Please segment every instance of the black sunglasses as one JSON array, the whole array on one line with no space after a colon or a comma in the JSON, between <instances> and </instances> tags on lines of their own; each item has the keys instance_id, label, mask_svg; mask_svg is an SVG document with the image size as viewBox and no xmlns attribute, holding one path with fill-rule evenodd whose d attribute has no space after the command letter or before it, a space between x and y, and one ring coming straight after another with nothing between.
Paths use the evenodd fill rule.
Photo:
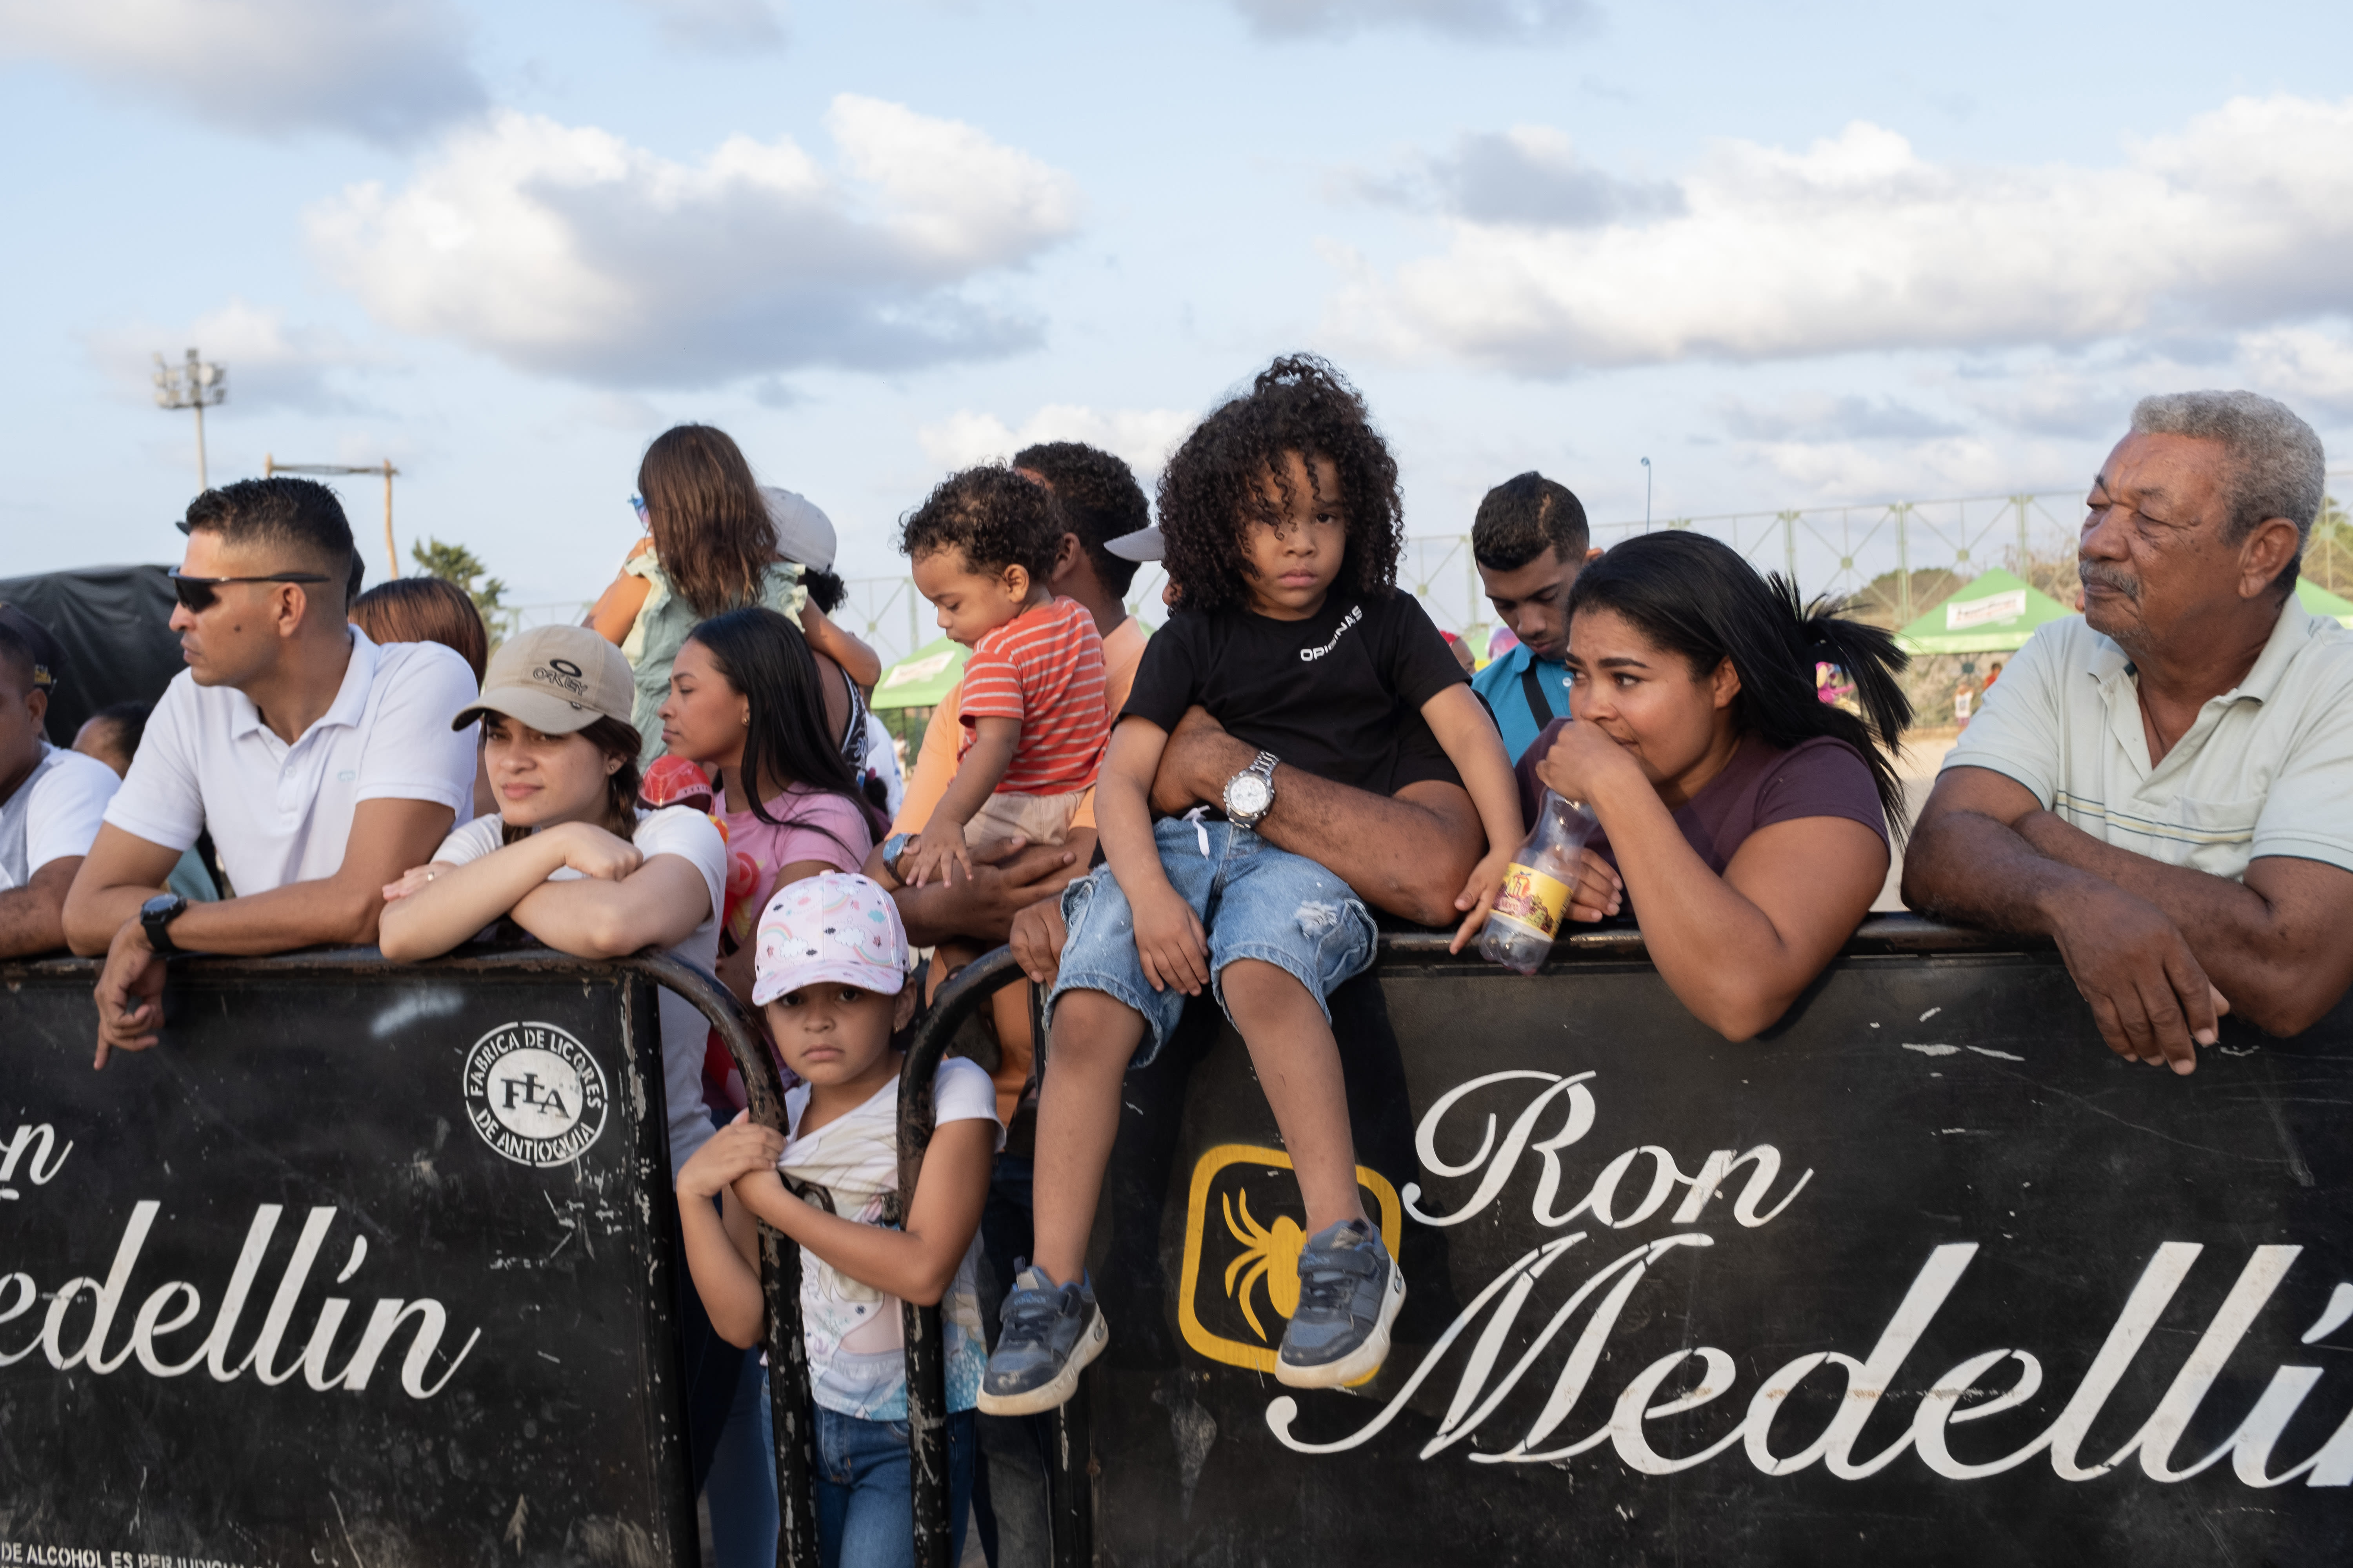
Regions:
<instances>
[{"instance_id":1,"label":"black sunglasses","mask_svg":"<svg viewBox=\"0 0 2353 1568\"><path fill-rule=\"evenodd\" d=\"M169 569L179 603L192 613L201 613L216 602L218 586L230 584L251 583L281 583L308 584L331 582L333 578L319 574L286 573L258 576L202 577L186 574L176 568Z\"/></svg>"}]
</instances>

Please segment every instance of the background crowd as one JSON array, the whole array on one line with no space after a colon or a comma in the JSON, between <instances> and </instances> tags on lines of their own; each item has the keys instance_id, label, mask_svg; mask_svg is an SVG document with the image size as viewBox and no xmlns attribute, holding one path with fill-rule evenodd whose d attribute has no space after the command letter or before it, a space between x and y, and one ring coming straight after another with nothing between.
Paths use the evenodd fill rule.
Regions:
<instances>
[{"instance_id":1,"label":"background crowd","mask_svg":"<svg viewBox=\"0 0 2353 1568\"><path fill-rule=\"evenodd\" d=\"M1908 829L1905 897L1926 913L2054 941L2114 1052L2188 1074L2228 1012L2279 1036L2309 1028L2353 985L2353 640L2290 592L2322 495L2321 444L2291 410L2244 392L2148 397L2092 484L2079 546L2084 614L2042 628L1987 691L1914 826L1891 762L1910 718L1894 642L1693 531L1662 531L1595 552L1576 495L1531 472L1489 492L1472 533L1483 586L1517 645L1473 675L1395 579L1404 520L1396 467L1362 398L1329 365L1281 359L1208 414L1169 459L1154 508L1120 458L1068 442L950 476L906 514L901 543L944 631L972 651L905 777L865 701L880 661L836 623L832 525L708 426L670 429L643 454L634 499L645 531L583 626L535 628L491 649L470 600L433 578L364 585L334 494L288 477L208 489L188 508L174 616L188 670L153 708L106 709L63 748L43 734L49 694L71 678L44 626L0 605L0 954L100 953L96 1063L166 1041L165 959L372 942L393 963L445 953L504 919L550 947L595 959L659 948L710 971L762 1019L795 1085L787 1128L753 1128L734 1066L691 1004L665 994L660 1016L695 1464L721 1563L772 1561L776 1519L751 1217L802 1242L828 1552L850 1563L904 1556L905 1399L892 1296L945 1304L958 1530L970 1498L991 1554L1024 1538L1038 1415L1064 1400L1108 1336L1084 1268L1124 1071L1152 1056L1187 1005L1221 1006L1249 1047L1297 1169L1310 1238L1276 1375L1301 1387L1340 1386L1378 1366L1405 1281L1360 1211L1329 994L1375 963L1382 923L1452 927L1459 951L1484 921L1546 789L1585 806L1595 830L1550 909L1559 921L1635 920L1663 982L1698 1021L1734 1041L1770 1037L1863 920ZM1044 1002L1045 1051L1019 987L999 994L985 1062L950 1060L934 1086L944 1133L915 1194L899 1194L888 1151L900 1033L936 984L981 951L1008 943ZM1142 559L1166 565L1167 622L1148 637L1122 600Z\"/></svg>"}]
</instances>

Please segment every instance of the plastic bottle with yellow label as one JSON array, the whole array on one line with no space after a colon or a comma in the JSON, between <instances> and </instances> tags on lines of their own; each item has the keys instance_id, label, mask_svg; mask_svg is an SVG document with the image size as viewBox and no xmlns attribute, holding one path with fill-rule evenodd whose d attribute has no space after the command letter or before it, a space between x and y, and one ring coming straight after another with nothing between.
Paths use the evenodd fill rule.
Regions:
<instances>
[{"instance_id":1,"label":"plastic bottle with yellow label","mask_svg":"<svg viewBox=\"0 0 2353 1568\"><path fill-rule=\"evenodd\" d=\"M1589 809L1546 789L1539 805L1535 826L1512 862L1480 942L1481 956L1520 973L1534 973L1548 953L1567 914L1582 847L1599 826Z\"/></svg>"}]
</instances>

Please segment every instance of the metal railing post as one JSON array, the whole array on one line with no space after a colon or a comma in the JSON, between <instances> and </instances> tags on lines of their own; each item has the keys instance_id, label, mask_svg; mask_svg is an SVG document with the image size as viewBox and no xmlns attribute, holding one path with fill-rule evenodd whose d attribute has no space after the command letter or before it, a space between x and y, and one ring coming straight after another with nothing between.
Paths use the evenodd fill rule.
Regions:
<instances>
[{"instance_id":1,"label":"metal railing post","mask_svg":"<svg viewBox=\"0 0 2353 1568\"><path fill-rule=\"evenodd\" d=\"M939 1306L902 1302L910 1444L911 1498L915 1568L954 1568L944 1324ZM902 1205L911 1205L936 1123L933 1081L948 1047L964 1020L1002 985L1023 978L1008 949L999 947L967 965L944 984L915 1026L901 1070L898 1106L899 1189Z\"/></svg>"},{"instance_id":2,"label":"metal railing post","mask_svg":"<svg viewBox=\"0 0 2353 1568\"><path fill-rule=\"evenodd\" d=\"M820 1552L814 1498L814 1425L799 1296L801 1278L799 1248L764 1222L759 1225L762 1284L765 1305L768 1370L779 1513L777 1568L818 1568ZM743 1077L753 1121L783 1133L788 1131L782 1081L766 1044L735 998L714 977L657 949L649 949L623 963L692 1002L720 1035Z\"/></svg>"},{"instance_id":3,"label":"metal railing post","mask_svg":"<svg viewBox=\"0 0 2353 1568\"><path fill-rule=\"evenodd\" d=\"M997 948L972 962L940 988L911 1043L901 1080L901 1190L911 1194L933 1127L929 1084L947 1045L963 1023L998 989L1023 977L1008 949ZM1089 1568L1092 1562L1092 1454L1087 1398L1092 1378L1083 1374L1077 1394L1051 1415L1047 1460L1048 1506L1052 1568ZM920 1440L924 1428L916 1422L919 1341L932 1346L929 1398L944 1422L944 1348L935 1325L920 1325L911 1306L907 1331L911 1431ZM947 1568L946 1454L943 1437L935 1459L940 1514L937 1556L925 1555L925 1455L920 1446L913 1455L918 1568ZM1049 1045L1033 998L1033 1038L1041 1071Z\"/></svg>"},{"instance_id":4,"label":"metal railing post","mask_svg":"<svg viewBox=\"0 0 2353 1568\"><path fill-rule=\"evenodd\" d=\"M1092 1443L1090 1398L1093 1373L1084 1372L1072 1396L1049 1416L1046 1501L1051 1568L1092 1568L1094 1554L1092 1532L1094 1461ZM1037 1073L1043 1074L1050 1053L1042 991L1032 989L1030 1016Z\"/></svg>"}]
</instances>

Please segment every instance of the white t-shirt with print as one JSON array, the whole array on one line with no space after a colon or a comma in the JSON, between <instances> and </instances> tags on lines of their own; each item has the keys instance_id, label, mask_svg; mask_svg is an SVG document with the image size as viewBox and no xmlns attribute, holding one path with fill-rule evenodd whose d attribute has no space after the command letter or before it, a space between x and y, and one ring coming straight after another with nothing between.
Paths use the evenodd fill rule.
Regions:
<instances>
[{"instance_id":1,"label":"white t-shirt with print","mask_svg":"<svg viewBox=\"0 0 2353 1568\"><path fill-rule=\"evenodd\" d=\"M0 805L0 892L25 887L41 868L58 858L86 856L92 846L108 805L121 786L121 780L108 765L86 755L55 747L43 740L41 756L18 787Z\"/></svg>"},{"instance_id":2,"label":"white t-shirt with print","mask_svg":"<svg viewBox=\"0 0 2353 1568\"><path fill-rule=\"evenodd\" d=\"M901 1300L840 1273L803 1247L800 1293L812 1396L818 1405L865 1420L892 1421L907 1416ZM791 1138L777 1165L782 1175L826 1189L838 1216L880 1226L888 1196L897 1190L897 1104L900 1080L895 1077L858 1108L803 1138ZM951 1413L974 1408L987 1355L975 1277L980 1242L976 1234L940 1305L945 1330L947 1408ZM934 1079L935 1126L965 1120L986 1120L997 1127L995 1085L987 1073L970 1060L944 1058ZM786 1090L787 1124L797 1131L809 1098L805 1082Z\"/></svg>"},{"instance_id":3,"label":"white t-shirt with print","mask_svg":"<svg viewBox=\"0 0 2353 1568\"><path fill-rule=\"evenodd\" d=\"M710 816L685 805L639 812L631 841L647 860L669 854L686 859L702 874L710 898L706 915L683 942L667 950L673 956L709 973L715 968L727 860L724 838ZM667 1122L673 1175L715 1131L702 1096L702 1068L709 1025L693 1004L664 988L659 1002ZM500 816L477 817L451 834L432 857L436 863L463 865L501 848L504 824ZM550 881L577 879L583 873L564 866L552 874Z\"/></svg>"},{"instance_id":4,"label":"white t-shirt with print","mask_svg":"<svg viewBox=\"0 0 2353 1568\"><path fill-rule=\"evenodd\" d=\"M233 687L198 687L188 671L175 677L152 715L121 789L108 806L104 820L151 843L184 852L208 826L222 869L237 893L248 895L333 876L342 865L356 806L377 798L427 800L465 816L472 797L477 726L452 732L450 722L478 694L471 668L457 653L438 644L375 644L354 626L345 674L332 704L289 747L265 724L253 700Z\"/></svg>"}]
</instances>

